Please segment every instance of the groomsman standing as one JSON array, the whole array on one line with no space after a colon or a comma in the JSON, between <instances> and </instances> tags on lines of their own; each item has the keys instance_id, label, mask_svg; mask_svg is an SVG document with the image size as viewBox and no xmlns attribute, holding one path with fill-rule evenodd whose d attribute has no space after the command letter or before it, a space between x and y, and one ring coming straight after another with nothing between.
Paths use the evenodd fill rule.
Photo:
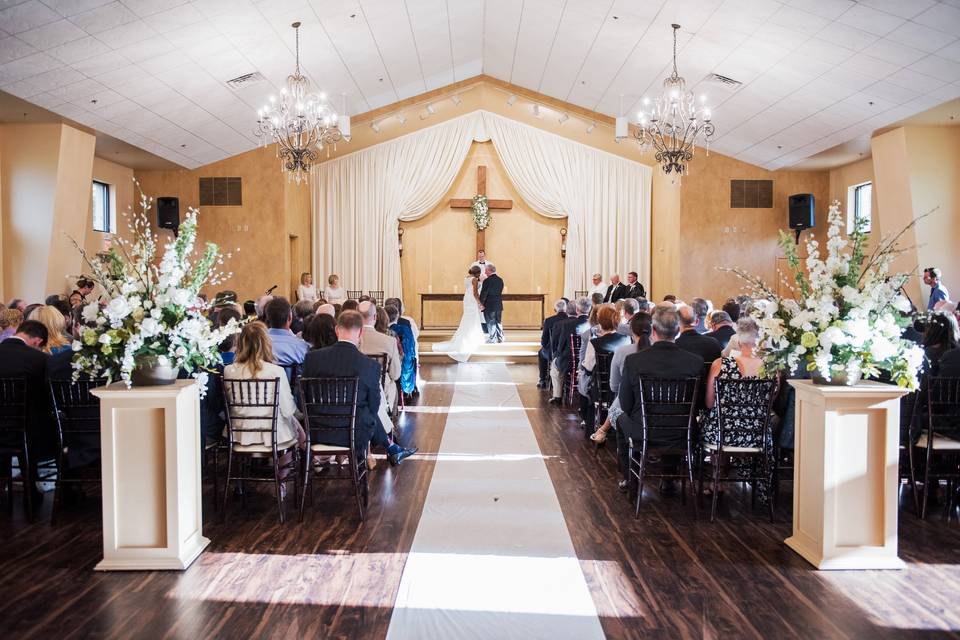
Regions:
<instances>
[{"instance_id":1,"label":"groomsman standing","mask_svg":"<svg viewBox=\"0 0 960 640\"><path fill-rule=\"evenodd\" d=\"M624 284L620 282L620 278L618 274L611 274L610 278L611 284L607 287L603 302L606 303L615 303L619 300L628 296L628 289Z\"/></svg>"},{"instance_id":2,"label":"groomsman standing","mask_svg":"<svg viewBox=\"0 0 960 640\"><path fill-rule=\"evenodd\" d=\"M638 282L638 277L637 272L629 272L627 278L628 290L624 298L645 298L646 296L645 290L642 284Z\"/></svg>"}]
</instances>

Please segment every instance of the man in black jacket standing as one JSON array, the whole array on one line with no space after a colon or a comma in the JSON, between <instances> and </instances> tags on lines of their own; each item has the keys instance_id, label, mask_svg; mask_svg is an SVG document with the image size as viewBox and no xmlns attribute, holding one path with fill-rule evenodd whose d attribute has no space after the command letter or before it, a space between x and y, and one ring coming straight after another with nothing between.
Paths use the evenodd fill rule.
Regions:
<instances>
[{"instance_id":1,"label":"man in black jacket standing","mask_svg":"<svg viewBox=\"0 0 960 640\"><path fill-rule=\"evenodd\" d=\"M358 347L363 329L363 318L358 312L349 310L341 313L337 321L336 330L338 342L328 347L308 352L303 365L302 378L325 377L358 377L358 387L355 432L356 443L365 450L368 441L385 448L391 465L395 465L416 452L416 448L404 449L395 443L391 444L378 417L378 412L382 395L380 384L380 368L374 360L360 351ZM331 439L323 444L348 446L347 437L336 439L333 434L329 434Z\"/></svg>"},{"instance_id":2,"label":"man in black jacket standing","mask_svg":"<svg viewBox=\"0 0 960 640\"><path fill-rule=\"evenodd\" d=\"M547 388L550 364L552 359L551 330L557 323L567 319L569 317L566 312L568 302L566 298L562 298L554 304L555 315L546 318L543 323L541 338L541 348L538 355L539 371L538 388Z\"/></svg>"},{"instance_id":3,"label":"man in black jacket standing","mask_svg":"<svg viewBox=\"0 0 960 640\"><path fill-rule=\"evenodd\" d=\"M483 313L488 332L487 343L503 343L502 314L503 309L502 294L504 285L503 281L496 273L496 266L488 262L485 269L486 277L482 284L480 294L480 308Z\"/></svg>"},{"instance_id":4,"label":"man in black jacket standing","mask_svg":"<svg viewBox=\"0 0 960 640\"><path fill-rule=\"evenodd\" d=\"M623 298L627 297L628 288L624 284L620 282L620 278L618 274L611 274L610 279L611 283L607 288L607 290L603 300L604 303L614 303Z\"/></svg>"},{"instance_id":5,"label":"man in black jacket standing","mask_svg":"<svg viewBox=\"0 0 960 640\"><path fill-rule=\"evenodd\" d=\"M627 280L627 291L623 298L646 298L646 293L644 287L638 280L638 273L632 271L628 273Z\"/></svg>"}]
</instances>

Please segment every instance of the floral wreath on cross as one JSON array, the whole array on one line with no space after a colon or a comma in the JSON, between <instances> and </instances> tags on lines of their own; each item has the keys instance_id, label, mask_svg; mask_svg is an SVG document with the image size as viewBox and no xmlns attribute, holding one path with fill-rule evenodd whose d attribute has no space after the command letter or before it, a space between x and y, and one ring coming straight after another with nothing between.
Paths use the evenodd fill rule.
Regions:
<instances>
[{"instance_id":1,"label":"floral wreath on cross","mask_svg":"<svg viewBox=\"0 0 960 640\"><path fill-rule=\"evenodd\" d=\"M483 231L489 226L491 219L489 209L487 196L483 195L475 195L472 200L472 214L475 225L478 231Z\"/></svg>"}]
</instances>

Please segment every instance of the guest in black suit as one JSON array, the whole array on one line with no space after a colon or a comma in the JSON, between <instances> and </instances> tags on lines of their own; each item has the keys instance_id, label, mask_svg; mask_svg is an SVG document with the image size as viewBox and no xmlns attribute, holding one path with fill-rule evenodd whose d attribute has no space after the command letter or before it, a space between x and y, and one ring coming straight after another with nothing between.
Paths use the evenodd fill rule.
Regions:
<instances>
[{"instance_id":1,"label":"guest in black suit","mask_svg":"<svg viewBox=\"0 0 960 640\"><path fill-rule=\"evenodd\" d=\"M960 349L953 349L946 352L941 356L939 364L939 375L943 377L960 378Z\"/></svg>"},{"instance_id":2,"label":"guest in black suit","mask_svg":"<svg viewBox=\"0 0 960 640\"><path fill-rule=\"evenodd\" d=\"M633 438L638 444L643 436L640 382L642 378L698 378L702 376L704 364L701 358L678 347L673 341L680 326L677 310L662 306L655 309L652 315L651 347L626 357L618 395L620 406L623 412L617 423L618 428L622 430L624 437ZM685 447L685 436L678 431L658 432L655 427L648 430L648 447ZM687 413L677 418L679 422L686 423ZM620 482L621 489L625 491L627 480Z\"/></svg>"},{"instance_id":3,"label":"guest in black suit","mask_svg":"<svg viewBox=\"0 0 960 640\"><path fill-rule=\"evenodd\" d=\"M731 337L736 333L736 329L729 314L725 311L715 311L710 314L709 319L712 330L702 335L715 339L720 345L722 349L726 347Z\"/></svg>"},{"instance_id":4,"label":"guest in black suit","mask_svg":"<svg viewBox=\"0 0 960 640\"><path fill-rule=\"evenodd\" d=\"M26 385L26 430L30 459L30 471L36 478L36 468L39 461L51 459L55 455L57 438L55 426L52 420L50 398L46 383L46 366L50 356L42 351L48 339L48 329L39 321L27 320L20 324L15 334L0 343L0 378L24 378ZM19 439L11 434L4 434L0 446L21 446ZM34 506L42 500L42 493L33 488Z\"/></svg>"},{"instance_id":5,"label":"guest in black suit","mask_svg":"<svg viewBox=\"0 0 960 640\"><path fill-rule=\"evenodd\" d=\"M714 338L699 334L696 329L697 318L693 309L687 305L681 305L677 310L679 318L681 333L675 340L676 346L686 351L700 356L706 365L711 365L716 359L721 357L722 348L719 342Z\"/></svg>"},{"instance_id":6,"label":"guest in black suit","mask_svg":"<svg viewBox=\"0 0 960 640\"><path fill-rule=\"evenodd\" d=\"M576 302L576 309L577 315L557 323L552 330L554 339L552 349L553 360L550 372L552 387L552 396L549 402L560 405L561 401L564 375L571 370L574 355L571 351L571 336L579 334L589 326L589 314L593 304L586 298L579 298Z\"/></svg>"},{"instance_id":7,"label":"guest in black suit","mask_svg":"<svg viewBox=\"0 0 960 640\"><path fill-rule=\"evenodd\" d=\"M611 274L610 279L611 283L607 288L606 293L603 299L603 303L615 303L620 299L628 297L628 288L624 284L620 282L620 278L618 274Z\"/></svg>"},{"instance_id":8,"label":"guest in black suit","mask_svg":"<svg viewBox=\"0 0 960 640\"><path fill-rule=\"evenodd\" d=\"M548 384L549 369L552 358L551 329L558 323L568 318L567 312L567 299L563 298L555 302L554 307L556 314L544 319L541 336L541 348L539 352L539 373L538 388L545 388Z\"/></svg>"},{"instance_id":9,"label":"guest in black suit","mask_svg":"<svg viewBox=\"0 0 960 640\"><path fill-rule=\"evenodd\" d=\"M336 332L339 341L331 346L308 352L303 365L302 378L325 377L358 377L357 405L355 427L356 433L355 437L358 444L370 442L386 449L391 465L395 465L416 452L416 448L406 449L391 443L378 418L378 412L381 399L380 378L380 369L377 363L359 350L360 339L363 331L363 318L357 311L342 311L337 320ZM323 443L345 447L349 444L345 435L338 440L331 432L331 440Z\"/></svg>"},{"instance_id":10,"label":"guest in black suit","mask_svg":"<svg viewBox=\"0 0 960 640\"><path fill-rule=\"evenodd\" d=\"M628 273L627 280L627 288L628 288L625 298L646 298L646 293L642 284L638 282L638 274L632 271Z\"/></svg>"},{"instance_id":11,"label":"guest in black suit","mask_svg":"<svg viewBox=\"0 0 960 640\"><path fill-rule=\"evenodd\" d=\"M487 262L485 270L487 277L483 282L480 293L480 306L488 331L487 343L503 343L502 314L503 309L502 294L504 285L503 281L496 273L496 266Z\"/></svg>"}]
</instances>

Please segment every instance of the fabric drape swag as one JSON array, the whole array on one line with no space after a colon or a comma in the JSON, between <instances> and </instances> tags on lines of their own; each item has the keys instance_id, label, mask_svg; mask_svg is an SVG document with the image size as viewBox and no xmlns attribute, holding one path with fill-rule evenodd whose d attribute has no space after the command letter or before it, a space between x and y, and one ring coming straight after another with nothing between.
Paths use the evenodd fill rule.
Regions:
<instances>
[{"instance_id":1,"label":"fabric drape swag","mask_svg":"<svg viewBox=\"0 0 960 640\"><path fill-rule=\"evenodd\" d=\"M643 165L484 111L477 112L314 166L311 184L317 262L313 270L319 274L338 273L351 288L382 289L389 296L402 294L397 233L399 222L419 219L435 208L453 184L473 141L491 140L510 179L526 203L540 215L569 219L563 291L586 289L591 273L637 270L641 281L649 285L650 210L652 170Z\"/></svg>"}]
</instances>

